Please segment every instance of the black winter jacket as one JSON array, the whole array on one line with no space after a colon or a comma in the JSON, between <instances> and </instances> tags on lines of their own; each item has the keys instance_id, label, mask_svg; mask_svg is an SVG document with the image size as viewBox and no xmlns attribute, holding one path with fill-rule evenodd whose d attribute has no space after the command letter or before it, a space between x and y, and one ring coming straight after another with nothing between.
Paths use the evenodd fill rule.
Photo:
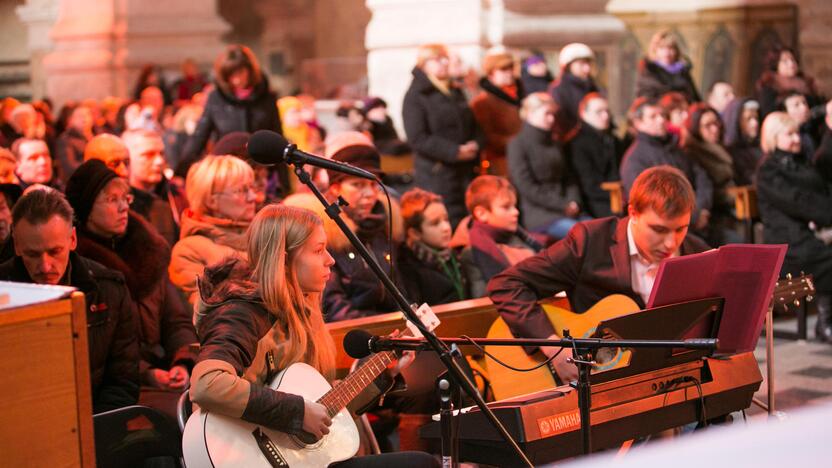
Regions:
<instances>
[{"instance_id":1,"label":"black winter jacket","mask_svg":"<svg viewBox=\"0 0 832 468\"><path fill-rule=\"evenodd\" d=\"M190 345L198 342L192 321L192 312L185 308L183 300L168 278L167 267L170 261L171 250L167 243L147 221L131 211L125 236L114 240L105 240L83 230L79 231L77 249L78 253L124 275L139 321L138 335L140 340L141 372L154 368L167 369L175 365L182 365L190 370L194 366L196 356L190 349Z\"/></svg>"},{"instance_id":2,"label":"black winter jacket","mask_svg":"<svg viewBox=\"0 0 832 468\"><path fill-rule=\"evenodd\" d=\"M454 302L469 298L469 287L467 278L458 251L452 251L454 266L450 261L445 263L450 270L455 268L460 277L464 295L460 296L453 281L443 269L438 260L426 261L419 259L414 251L406 245L402 245L399 251L399 256L397 260L403 283L409 300L418 304L426 303L430 305L436 305Z\"/></svg>"},{"instance_id":3,"label":"black winter jacket","mask_svg":"<svg viewBox=\"0 0 832 468\"><path fill-rule=\"evenodd\" d=\"M694 189L696 197L696 206L692 215L692 222L696 221L699 211L704 209L711 210L713 201L713 185L705 170L698 164L686 156L678 146L675 137L658 138L642 133L638 133L635 140L623 158L620 170L621 179L625 194L625 200L637 176L648 168L660 165L669 165L677 168L685 174Z\"/></svg>"},{"instance_id":4,"label":"black winter jacket","mask_svg":"<svg viewBox=\"0 0 832 468\"><path fill-rule=\"evenodd\" d=\"M256 86L251 95L244 99L240 99L227 92L218 82L216 87L209 95L202 115L195 131L183 152L184 156L176 169L176 174L185 177L190 166L200 159L202 153L209 139L213 134L214 141L231 132L240 131L252 133L258 130L265 129L281 133L281 125L276 105L277 95L269 89L269 82L264 76L260 83Z\"/></svg>"},{"instance_id":5,"label":"black winter jacket","mask_svg":"<svg viewBox=\"0 0 832 468\"><path fill-rule=\"evenodd\" d=\"M698 102L702 100L697 90L690 73L692 68L689 64L682 69L679 73L673 74L648 59L644 58L638 63L638 72L636 84L636 96L640 97L645 96L653 98L659 98L664 94L670 92L678 92L683 94L687 99L689 103Z\"/></svg>"},{"instance_id":6,"label":"black winter jacket","mask_svg":"<svg viewBox=\"0 0 832 468\"><path fill-rule=\"evenodd\" d=\"M764 226L764 239L767 244L789 244L783 267L783 273L789 272L798 274L802 271L813 274L818 293L832 294L832 247L826 245L815 237L809 226L812 221L819 227L832 226L832 188L809 163L803 154L792 154L779 150L765 157L758 171L756 184L759 210Z\"/></svg>"},{"instance_id":7,"label":"black winter jacket","mask_svg":"<svg viewBox=\"0 0 832 468\"><path fill-rule=\"evenodd\" d=\"M588 80L581 79L573 75L565 70L559 80L552 85L551 92L552 97L558 105L555 121L555 135L565 141L578 123L579 119L579 114L578 110L580 102L588 93L601 91L591 76Z\"/></svg>"},{"instance_id":8,"label":"black winter jacket","mask_svg":"<svg viewBox=\"0 0 832 468\"><path fill-rule=\"evenodd\" d=\"M434 86L425 73L416 67L412 72L413 80L405 96L403 104L403 114L404 126L408 140L415 153L415 182L418 187L442 195L454 227L467 213L464 201L464 194L469 182L473 180L478 163L477 159L470 161L458 161L457 156L460 145L472 140L478 140L482 149L484 143L484 139L478 128L473 114L462 91L455 87L450 87L450 95L444 94Z\"/></svg>"},{"instance_id":9,"label":"black winter jacket","mask_svg":"<svg viewBox=\"0 0 832 468\"><path fill-rule=\"evenodd\" d=\"M69 259L69 265L64 279L69 278L69 284L84 293L87 307L87 327L93 407L94 414L136 404L139 394L139 354L137 336L137 326L129 293L122 274L106 268L100 264L72 252ZM0 265L0 280L28 283L33 283L20 257L16 257Z\"/></svg>"},{"instance_id":10,"label":"black winter jacket","mask_svg":"<svg viewBox=\"0 0 832 468\"><path fill-rule=\"evenodd\" d=\"M553 222L563 217L565 209L570 201L579 202L579 193L576 186L570 184L568 163L559 145L552 140L551 132L539 129L525 122L520 132L508 145L508 165L511 180L517 191L519 200L523 226L531 230L545 229Z\"/></svg>"},{"instance_id":11,"label":"black winter jacket","mask_svg":"<svg viewBox=\"0 0 832 468\"><path fill-rule=\"evenodd\" d=\"M574 178L578 183L581 193L581 201L583 209L591 216L597 218L611 215L608 193L601 188L602 182L615 181L619 180L619 164L624 151L624 143L610 131L600 131L585 123L581 123L578 131L574 138L570 140L567 151Z\"/></svg>"}]
</instances>

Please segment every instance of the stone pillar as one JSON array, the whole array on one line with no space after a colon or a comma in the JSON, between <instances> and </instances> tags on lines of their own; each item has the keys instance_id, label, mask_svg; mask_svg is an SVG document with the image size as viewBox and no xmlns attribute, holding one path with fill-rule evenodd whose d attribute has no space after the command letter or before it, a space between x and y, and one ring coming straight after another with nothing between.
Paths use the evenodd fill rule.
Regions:
<instances>
[{"instance_id":1,"label":"stone pillar","mask_svg":"<svg viewBox=\"0 0 832 468\"><path fill-rule=\"evenodd\" d=\"M411 81L411 71L415 65L417 48L422 44L433 43L442 43L461 56L465 63L478 69L483 50L491 45L486 33L486 9L482 0L367 0L366 4L373 15L367 27L365 42L368 53L367 62L369 95L382 96L388 103L388 112L401 130L401 108L404 95Z\"/></svg>"},{"instance_id":2,"label":"stone pillar","mask_svg":"<svg viewBox=\"0 0 832 468\"><path fill-rule=\"evenodd\" d=\"M634 82L637 60L644 56L651 37L660 28L671 28L680 38L682 51L693 63L692 75L704 98L707 89L715 80L724 80L733 84L738 95L753 95L755 82L763 68L762 61L767 50L776 42L792 46L796 45L797 31L797 10L793 4L780 0L677 0L665 2L646 0L610 0L606 10L623 20L629 30L623 40L621 50L628 55L622 58L621 67L622 79ZM631 101L635 89L630 89L623 102Z\"/></svg>"},{"instance_id":3,"label":"stone pillar","mask_svg":"<svg viewBox=\"0 0 832 468\"><path fill-rule=\"evenodd\" d=\"M152 62L174 69L185 57L191 57L202 63L211 63L221 48L220 36L228 29L225 23L216 15L215 0L61 0L57 20L51 32L54 49L44 57L43 66L47 75L46 92L59 106L68 99L101 98L111 95L129 97L140 66Z\"/></svg>"},{"instance_id":4,"label":"stone pillar","mask_svg":"<svg viewBox=\"0 0 832 468\"><path fill-rule=\"evenodd\" d=\"M50 32L58 16L60 0L28 0L25 4L17 7L16 12L22 23L28 27L28 45L30 65L30 82L33 98L38 99L46 96L46 72L43 65L43 59L54 46L50 37Z\"/></svg>"}]
</instances>

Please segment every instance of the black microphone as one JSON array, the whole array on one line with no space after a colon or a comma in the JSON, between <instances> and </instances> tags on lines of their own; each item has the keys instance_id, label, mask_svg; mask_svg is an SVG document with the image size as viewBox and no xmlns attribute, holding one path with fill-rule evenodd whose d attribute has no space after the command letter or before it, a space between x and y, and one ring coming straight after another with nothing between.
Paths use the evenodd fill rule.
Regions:
<instances>
[{"instance_id":1,"label":"black microphone","mask_svg":"<svg viewBox=\"0 0 832 468\"><path fill-rule=\"evenodd\" d=\"M344 163L306 153L297 149L296 145L290 144L281 134L267 130L258 130L252 135L247 144L247 150L250 157L259 164L272 165L282 162L294 165L301 165L305 164L333 171L345 173L355 177L376 180L376 176L370 172Z\"/></svg>"},{"instance_id":2,"label":"black microphone","mask_svg":"<svg viewBox=\"0 0 832 468\"><path fill-rule=\"evenodd\" d=\"M352 329L344 337L343 342L343 346L346 353L351 357L357 359L361 359L373 353L373 341L378 338L365 330L357 329Z\"/></svg>"}]
</instances>

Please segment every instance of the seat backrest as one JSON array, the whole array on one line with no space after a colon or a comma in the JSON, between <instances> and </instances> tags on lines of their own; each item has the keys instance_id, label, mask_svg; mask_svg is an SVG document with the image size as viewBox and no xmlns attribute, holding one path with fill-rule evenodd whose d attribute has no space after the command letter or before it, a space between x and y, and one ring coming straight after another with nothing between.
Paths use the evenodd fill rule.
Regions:
<instances>
[{"instance_id":1,"label":"seat backrest","mask_svg":"<svg viewBox=\"0 0 832 468\"><path fill-rule=\"evenodd\" d=\"M162 457L171 458L175 466L182 466L181 433L171 421L157 410L146 406L134 405L93 415L97 466L101 468L116 467L124 468L143 467L146 459Z\"/></svg>"}]
</instances>

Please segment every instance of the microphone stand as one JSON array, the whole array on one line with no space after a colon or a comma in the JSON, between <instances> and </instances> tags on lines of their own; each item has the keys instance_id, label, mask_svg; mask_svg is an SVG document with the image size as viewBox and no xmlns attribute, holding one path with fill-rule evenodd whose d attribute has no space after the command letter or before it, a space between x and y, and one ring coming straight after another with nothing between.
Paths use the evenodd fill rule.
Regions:
<instances>
[{"instance_id":1,"label":"microphone stand","mask_svg":"<svg viewBox=\"0 0 832 468\"><path fill-rule=\"evenodd\" d=\"M579 406L582 446L583 455L592 452L591 433L591 388L590 377L592 364L596 364L593 358L594 351L600 348L676 348L716 350L718 339L654 340L606 340L598 338L581 339L571 337L568 330L564 330L564 336L561 340L536 339L437 338L444 344L462 345L474 343L481 346L549 346L573 349L570 360L578 369L578 380L569 384L577 390ZM373 351L392 350L424 350L429 349L427 341L417 338L383 338L371 340L369 344ZM452 441L442 441L444 455L444 446L455 447ZM449 425L444 419L447 415L443 414L442 425ZM443 426L443 440L446 432Z\"/></svg>"},{"instance_id":2,"label":"microphone stand","mask_svg":"<svg viewBox=\"0 0 832 468\"><path fill-rule=\"evenodd\" d=\"M516 453L519 459L527 466L533 467L532 463L506 429L486 404L483 398L474 385L467 377L460 366L452 357L450 349L425 327L416 315L413 307L383 270L375 258L340 217L341 206L346 204L341 198L330 204L312 181L310 175L304 168L303 163L294 163L294 172L301 182L305 184L323 205L326 213L338 226L394 299L403 314L421 333L429 345L436 353L458 385L470 396L495 428ZM296 146L290 143L284 150L284 160L290 161L289 156Z\"/></svg>"}]
</instances>

